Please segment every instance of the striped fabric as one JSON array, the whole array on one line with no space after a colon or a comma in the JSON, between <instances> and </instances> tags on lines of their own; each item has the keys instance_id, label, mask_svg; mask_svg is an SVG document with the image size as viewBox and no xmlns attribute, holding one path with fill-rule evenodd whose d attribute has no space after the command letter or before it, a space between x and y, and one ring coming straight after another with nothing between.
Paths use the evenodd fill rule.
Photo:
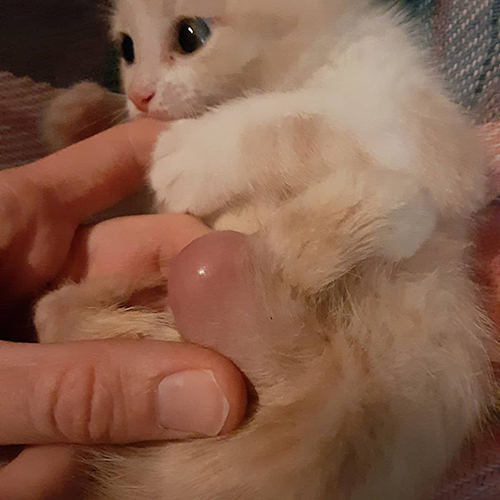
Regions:
<instances>
[{"instance_id":1,"label":"striped fabric","mask_svg":"<svg viewBox=\"0 0 500 500\"><path fill-rule=\"evenodd\" d=\"M480 123L492 122L500 117L500 40L499 36L500 0L440 0L435 4L431 27L434 37L434 46L437 50L444 74L457 101L472 113ZM423 0L426 4L430 0Z\"/></svg>"},{"instance_id":2,"label":"striped fabric","mask_svg":"<svg viewBox=\"0 0 500 500\"><path fill-rule=\"evenodd\" d=\"M18 78L7 72L0 72L0 170L24 164L35 160L41 157L46 153L44 147L39 138L38 129L38 123L44 108L56 91L48 84L34 82L28 78Z\"/></svg>"}]
</instances>

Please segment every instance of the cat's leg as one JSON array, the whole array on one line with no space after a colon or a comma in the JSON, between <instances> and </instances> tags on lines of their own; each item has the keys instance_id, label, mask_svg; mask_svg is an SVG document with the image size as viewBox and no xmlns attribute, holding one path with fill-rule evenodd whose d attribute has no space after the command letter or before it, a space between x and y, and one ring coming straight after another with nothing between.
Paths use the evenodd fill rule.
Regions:
<instances>
[{"instance_id":1,"label":"cat's leg","mask_svg":"<svg viewBox=\"0 0 500 500\"><path fill-rule=\"evenodd\" d=\"M340 137L333 135L326 118L319 112L307 109L304 101L313 108L309 100L298 93L261 96L230 103L198 119L182 120L173 124L167 131L160 135L154 154L149 179L160 205L168 211L187 212L203 217L225 208L234 200L240 201L261 192L263 199L268 195L274 198L276 194L286 197L320 179L328 173L331 166L317 162L331 140L339 142Z\"/></svg>"},{"instance_id":2,"label":"cat's leg","mask_svg":"<svg viewBox=\"0 0 500 500\"><path fill-rule=\"evenodd\" d=\"M355 163L351 163L348 168L339 168L321 183L316 185L279 207L266 229L254 237L255 243L271 257L270 266L289 283L311 294L321 291L364 260L372 258L394 263L410 258L421 249L435 229L438 221L438 212L428 192L413 180L402 175L382 169L361 168Z\"/></svg>"},{"instance_id":3,"label":"cat's leg","mask_svg":"<svg viewBox=\"0 0 500 500\"><path fill-rule=\"evenodd\" d=\"M50 151L57 151L105 130L110 127L118 124L125 120L127 116L125 96L113 93L93 82L83 82L61 92L50 104L41 123L41 135L46 145Z\"/></svg>"},{"instance_id":4,"label":"cat's leg","mask_svg":"<svg viewBox=\"0 0 500 500\"><path fill-rule=\"evenodd\" d=\"M125 338L151 338L163 340L179 340L171 314L165 307L166 293L166 284L164 279L152 277L132 284L118 278L103 280L90 280L77 284L73 283L64 285L59 289L49 293L36 303L34 320L39 339L42 343L63 342L86 339Z\"/></svg>"},{"instance_id":5,"label":"cat's leg","mask_svg":"<svg viewBox=\"0 0 500 500\"><path fill-rule=\"evenodd\" d=\"M379 257L394 261L412 257L430 236L437 222L438 210L428 189L413 175L382 166L354 135L333 126L326 116L314 109L314 100L306 100L302 95L260 97L235 103L198 120L187 120L174 126L160 137L149 179L159 201L166 209L205 216L244 201L270 203L278 208L270 219L265 238L271 252L277 256L277 266L284 267L292 282L313 292L326 285L367 257Z\"/></svg>"},{"instance_id":6,"label":"cat's leg","mask_svg":"<svg viewBox=\"0 0 500 500\"><path fill-rule=\"evenodd\" d=\"M282 201L323 180L340 167L361 166L381 172L388 171L412 178L428 190L440 210L467 218L485 204L486 171L482 147L471 126L445 98L431 94L417 103L400 108L398 116L364 126L362 115L350 120L335 111L336 106L350 109L352 103L342 106L328 94L315 90L292 93L260 95L227 104L199 118L178 121L160 135L155 150L149 180L160 204L169 211L191 213L197 216L206 216L259 197L265 201Z\"/></svg>"}]
</instances>

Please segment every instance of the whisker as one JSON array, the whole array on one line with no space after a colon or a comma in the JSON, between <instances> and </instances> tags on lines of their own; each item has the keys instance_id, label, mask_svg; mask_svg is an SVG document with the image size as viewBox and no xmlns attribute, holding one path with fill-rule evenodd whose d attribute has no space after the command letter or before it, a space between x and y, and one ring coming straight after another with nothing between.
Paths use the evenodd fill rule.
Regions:
<instances>
[{"instance_id":1,"label":"whisker","mask_svg":"<svg viewBox=\"0 0 500 500\"><path fill-rule=\"evenodd\" d=\"M82 124L79 128L75 130L75 133L78 134L82 133L96 125L101 122L107 123L111 123L111 125L115 125L124 121L127 117L127 109L118 109L110 113L102 116L90 122Z\"/></svg>"},{"instance_id":2,"label":"whisker","mask_svg":"<svg viewBox=\"0 0 500 500\"><path fill-rule=\"evenodd\" d=\"M125 123L129 118L128 113L125 111L121 116L119 115L112 120L112 126L119 125L117 124Z\"/></svg>"},{"instance_id":3,"label":"whisker","mask_svg":"<svg viewBox=\"0 0 500 500\"><path fill-rule=\"evenodd\" d=\"M111 95L112 93L112 97L115 98L121 99L125 102L126 102L128 98L126 94L121 92L110 92Z\"/></svg>"}]
</instances>

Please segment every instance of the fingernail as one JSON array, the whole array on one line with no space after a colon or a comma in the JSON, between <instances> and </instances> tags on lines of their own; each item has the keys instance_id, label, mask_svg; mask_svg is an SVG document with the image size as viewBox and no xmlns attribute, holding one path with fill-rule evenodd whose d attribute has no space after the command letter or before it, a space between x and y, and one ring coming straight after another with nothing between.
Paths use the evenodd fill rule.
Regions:
<instances>
[{"instance_id":1,"label":"fingernail","mask_svg":"<svg viewBox=\"0 0 500 500\"><path fill-rule=\"evenodd\" d=\"M207 370L203 371L186 371L173 374L163 379L158 386L158 406L159 418L161 425L169 430L188 433L194 433L206 436L215 436L219 434L224 426L229 412L229 404L212 371Z\"/></svg>"}]
</instances>

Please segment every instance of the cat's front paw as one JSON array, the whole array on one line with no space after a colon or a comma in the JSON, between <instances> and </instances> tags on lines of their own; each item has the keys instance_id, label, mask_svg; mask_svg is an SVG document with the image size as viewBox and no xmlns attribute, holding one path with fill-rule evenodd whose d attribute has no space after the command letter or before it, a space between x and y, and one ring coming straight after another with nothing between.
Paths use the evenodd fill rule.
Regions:
<instances>
[{"instance_id":1,"label":"cat's front paw","mask_svg":"<svg viewBox=\"0 0 500 500\"><path fill-rule=\"evenodd\" d=\"M160 136L153 157L153 165L149 174L149 181L161 211L188 213L201 217L209 215L224 207L237 191L236 162L231 166L233 156L231 144L226 146L216 132L195 119L179 121Z\"/></svg>"}]
</instances>

